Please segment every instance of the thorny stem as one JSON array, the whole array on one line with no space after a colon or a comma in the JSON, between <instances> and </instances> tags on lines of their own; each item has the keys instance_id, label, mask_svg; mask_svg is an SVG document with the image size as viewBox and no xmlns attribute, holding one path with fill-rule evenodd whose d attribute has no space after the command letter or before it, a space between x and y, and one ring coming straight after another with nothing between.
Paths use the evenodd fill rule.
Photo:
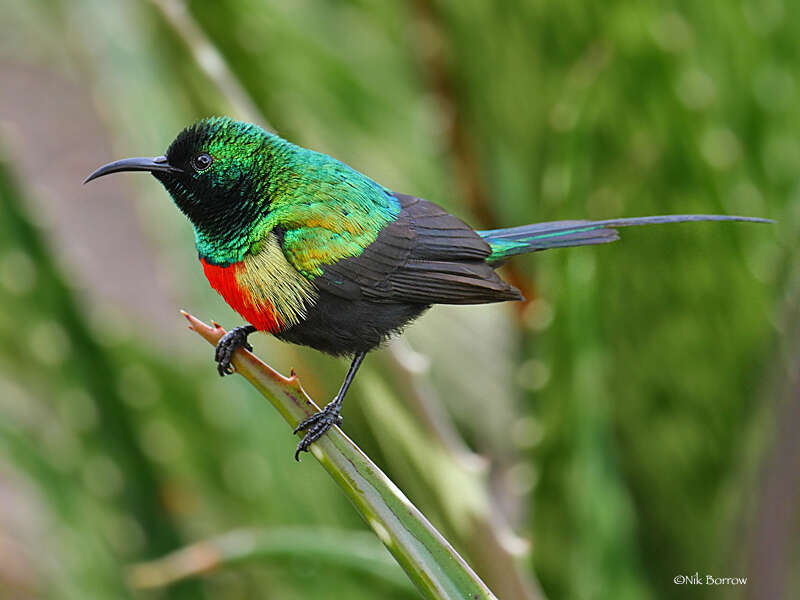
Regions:
<instances>
[{"instance_id":1,"label":"thorny stem","mask_svg":"<svg viewBox=\"0 0 800 600\"><path fill-rule=\"evenodd\" d=\"M495 596L451 545L430 523L402 492L338 427L334 426L311 447L311 453L323 466L347 495L362 517L381 540L423 595L431 600L453 600L467 598L478 600L496 600ZM305 392L296 376L284 377L246 350L240 349L234 355L232 363L238 373L247 379L280 413L292 428L319 409ZM214 346L226 331L218 326L212 327L184 312L191 329Z\"/></svg>"}]
</instances>

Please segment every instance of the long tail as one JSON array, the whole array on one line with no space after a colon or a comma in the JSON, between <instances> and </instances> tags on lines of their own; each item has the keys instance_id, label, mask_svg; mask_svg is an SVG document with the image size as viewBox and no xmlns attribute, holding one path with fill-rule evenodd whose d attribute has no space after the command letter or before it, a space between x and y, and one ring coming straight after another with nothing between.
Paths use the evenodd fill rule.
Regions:
<instances>
[{"instance_id":1,"label":"long tail","mask_svg":"<svg viewBox=\"0 0 800 600\"><path fill-rule=\"evenodd\" d=\"M762 223L775 223L771 220L751 217L716 215L669 215L634 218L627 218L597 221L583 221L579 220L548 222L503 229L480 231L476 232L491 246L492 253L486 262L499 263L512 256L553 248L589 245L613 242L620 238L616 227L623 227L670 223L709 221L738 221Z\"/></svg>"}]
</instances>

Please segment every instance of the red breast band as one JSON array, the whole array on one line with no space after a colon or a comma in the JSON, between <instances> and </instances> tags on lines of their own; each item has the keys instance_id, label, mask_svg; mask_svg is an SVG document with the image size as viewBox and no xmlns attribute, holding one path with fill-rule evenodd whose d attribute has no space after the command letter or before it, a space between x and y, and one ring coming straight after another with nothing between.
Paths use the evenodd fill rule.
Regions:
<instances>
[{"instance_id":1,"label":"red breast band","mask_svg":"<svg viewBox=\"0 0 800 600\"><path fill-rule=\"evenodd\" d=\"M259 330L274 333L283 329L282 324L272 305L267 301L262 299L257 306L250 292L239 285L237 275L246 266L241 262L231 264L227 266L219 266L210 264L201 258L204 272L210 284L223 298L227 304Z\"/></svg>"}]
</instances>

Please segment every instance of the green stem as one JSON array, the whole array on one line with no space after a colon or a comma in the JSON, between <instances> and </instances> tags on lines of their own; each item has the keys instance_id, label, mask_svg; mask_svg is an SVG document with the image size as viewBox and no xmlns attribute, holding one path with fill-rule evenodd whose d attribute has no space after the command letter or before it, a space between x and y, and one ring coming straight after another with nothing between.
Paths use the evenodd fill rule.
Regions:
<instances>
[{"instance_id":1,"label":"green stem","mask_svg":"<svg viewBox=\"0 0 800 600\"><path fill-rule=\"evenodd\" d=\"M464 560L399 489L338 427L334 427L312 446L311 454L320 462L347 495L363 518L376 534L424 596L432 600L457 599L487 600L496 598L489 589ZM239 350L234 357L233 365L280 413L292 427L319 409L303 390L298 379L294 374L287 379L247 351ZM225 332L220 326L212 327L185 313L191 328L214 346Z\"/></svg>"}]
</instances>

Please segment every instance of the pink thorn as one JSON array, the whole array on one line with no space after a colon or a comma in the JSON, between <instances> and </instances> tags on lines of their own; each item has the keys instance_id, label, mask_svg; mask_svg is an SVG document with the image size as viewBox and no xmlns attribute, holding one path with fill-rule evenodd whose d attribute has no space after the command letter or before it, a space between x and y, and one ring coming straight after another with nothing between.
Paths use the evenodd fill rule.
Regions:
<instances>
[{"instance_id":1,"label":"pink thorn","mask_svg":"<svg viewBox=\"0 0 800 600\"><path fill-rule=\"evenodd\" d=\"M179 311L189 322L188 328L193 331L196 331L195 325L194 323L194 319L189 313L184 310Z\"/></svg>"}]
</instances>

